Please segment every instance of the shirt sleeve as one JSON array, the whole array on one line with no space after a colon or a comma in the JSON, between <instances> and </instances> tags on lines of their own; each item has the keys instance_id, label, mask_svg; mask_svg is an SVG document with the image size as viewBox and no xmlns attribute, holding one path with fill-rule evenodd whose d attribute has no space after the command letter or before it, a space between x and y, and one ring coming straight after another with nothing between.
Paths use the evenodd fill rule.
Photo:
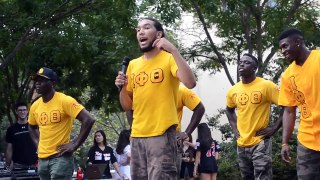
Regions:
<instances>
[{"instance_id":1,"label":"shirt sleeve","mask_svg":"<svg viewBox=\"0 0 320 180\"><path fill-rule=\"evenodd\" d=\"M117 162L117 160L113 152L113 150L110 146L110 152L111 162L112 164L116 162Z\"/></svg>"},{"instance_id":2,"label":"shirt sleeve","mask_svg":"<svg viewBox=\"0 0 320 180\"><path fill-rule=\"evenodd\" d=\"M84 109L84 107L73 98L70 96L66 96L63 101L63 109L66 113L67 114L74 119L75 119L80 112L80 111Z\"/></svg>"},{"instance_id":3,"label":"shirt sleeve","mask_svg":"<svg viewBox=\"0 0 320 180\"><path fill-rule=\"evenodd\" d=\"M196 144L195 149L197 151L201 151L201 148L199 140L196 140Z\"/></svg>"},{"instance_id":4,"label":"shirt sleeve","mask_svg":"<svg viewBox=\"0 0 320 180\"><path fill-rule=\"evenodd\" d=\"M277 86L277 85L270 81L270 85L268 87L268 98L273 104L277 104L278 106L279 91L278 87Z\"/></svg>"},{"instance_id":5,"label":"shirt sleeve","mask_svg":"<svg viewBox=\"0 0 320 180\"><path fill-rule=\"evenodd\" d=\"M88 153L87 158L87 163L90 163L88 162L93 163L94 159L94 155L95 151L94 152L94 147L91 147Z\"/></svg>"},{"instance_id":6,"label":"shirt sleeve","mask_svg":"<svg viewBox=\"0 0 320 180\"><path fill-rule=\"evenodd\" d=\"M215 145L215 152L220 152L221 150L220 145L216 142L218 141L214 141Z\"/></svg>"},{"instance_id":7,"label":"shirt sleeve","mask_svg":"<svg viewBox=\"0 0 320 180\"><path fill-rule=\"evenodd\" d=\"M171 53L170 57L169 62L170 60L170 66L171 72L174 77L177 77L177 73L178 67L174 58Z\"/></svg>"},{"instance_id":8,"label":"shirt sleeve","mask_svg":"<svg viewBox=\"0 0 320 180\"><path fill-rule=\"evenodd\" d=\"M127 145L124 150L124 154L128 155L131 151L131 149L130 145Z\"/></svg>"},{"instance_id":9,"label":"shirt sleeve","mask_svg":"<svg viewBox=\"0 0 320 180\"><path fill-rule=\"evenodd\" d=\"M130 62L127 69L126 74L128 81L128 85L127 83L126 89L127 91L132 92L133 90L133 85L134 87L133 81L132 77L133 78L135 77L131 76L132 63Z\"/></svg>"},{"instance_id":10,"label":"shirt sleeve","mask_svg":"<svg viewBox=\"0 0 320 180\"><path fill-rule=\"evenodd\" d=\"M37 105L36 102L34 102L30 109L29 113L28 114L28 123L31 125L37 125L37 118L34 113L34 111Z\"/></svg>"},{"instance_id":11,"label":"shirt sleeve","mask_svg":"<svg viewBox=\"0 0 320 180\"><path fill-rule=\"evenodd\" d=\"M191 110L195 110L194 109L201 101L201 99L191 90L187 88L183 88L182 97L183 105L187 107Z\"/></svg>"},{"instance_id":12,"label":"shirt sleeve","mask_svg":"<svg viewBox=\"0 0 320 180\"><path fill-rule=\"evenodd\" d=\"M236 94L231 93L233 92L231 88L227 93L226 102L226 106L231 108L235 108L236 106L236 101L235 103L236 98Z\"/></svg>"},{"instance_id":13,"label":"shirt sleeve","mask_svg":"<svg viewBox=\"0 0 320 180\"><path fill-rule=\"evenodd\" d=\"M11 126L7 129L5 139L7 143L12 143L13 141L12 126Z\"/></svg>"},{"instance_id":14,"label":"shirt sleeve","mask_svg":"<svg viewBox=\"0 0 320 180\"><path fill-rule=\"evenodd\" d=\"M283 76L282 76L280 84L280 90L279 95L278 104L284 106L296 106L298 105L294 97L294 95L292 89L291 90L289 79Z\"/></svg>"}]
</instances>

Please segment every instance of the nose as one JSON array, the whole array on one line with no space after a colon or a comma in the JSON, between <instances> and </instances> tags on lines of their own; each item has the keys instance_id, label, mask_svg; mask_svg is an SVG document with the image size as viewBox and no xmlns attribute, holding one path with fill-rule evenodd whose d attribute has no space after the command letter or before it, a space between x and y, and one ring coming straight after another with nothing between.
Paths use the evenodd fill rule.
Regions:
<instances>
[{"instance_id":1,"label":"nose","mask_svg":"<svg viewBox=\"0 0 320 180\"><path fill-rule=\"evenodd\" d=\"M280 48L282 49L280 49L282 54L285 54L287 52L287 48L283 47Z\"/></svg>"},{"instance_id":2,"label":"nose","mask_svg":"<svg viewBox=\"0 0 320 180\"><path fill-rule=\"evenodd\" d=\"M144 31L142 27L138 32L138 35L140 35L144 34Z\"/></svg>"}]
</instances>

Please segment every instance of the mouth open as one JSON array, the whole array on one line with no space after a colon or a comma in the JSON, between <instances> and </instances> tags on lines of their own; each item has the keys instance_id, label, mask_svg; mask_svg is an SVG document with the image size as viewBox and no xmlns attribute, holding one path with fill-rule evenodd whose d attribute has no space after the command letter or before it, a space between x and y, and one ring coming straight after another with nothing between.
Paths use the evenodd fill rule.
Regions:
<instances>
[{"instance_id":1,"label":"mouth open","mask_svg":"<svg viewBox=\"0 0 320 180\"><path fill-rule=\"evenodd\" d=\"M138 40L142 43L147 41L147 38L141 38Z\"/></svg>"}]
</instances>

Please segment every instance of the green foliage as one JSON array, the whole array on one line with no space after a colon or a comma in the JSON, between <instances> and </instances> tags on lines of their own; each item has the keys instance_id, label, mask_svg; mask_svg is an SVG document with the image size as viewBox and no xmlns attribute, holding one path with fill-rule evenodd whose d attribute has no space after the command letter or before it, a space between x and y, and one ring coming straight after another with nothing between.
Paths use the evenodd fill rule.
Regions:
<instances>
[{"instance_id":1,"label":"green foliage","mask_svg":"<svg viewBox=\"0 0 320 180\"><path fill-rule=\"evenodd\" d=\"M238 165L236 149L236 144L235 140L230 141L232 142L224 142L220 144L221 149L220 156L221 158L217 160L219 170L218 175L218 179L230 179L234 180L241 179L241 177Z\"/></svg>"},{"instance_id":2,"label":"green foliage","mask_svg":"<svg viewBox=\"0 0 320 180\"><path fill-rule=\"evenodd\" d=\"M30 102L33 92L33 84L30 79L30 75L36 72L40 67L45 66L55 69L57 71L59 78L57 89L80 100L89 110L94 108L98 109L102 107L107 113L117 112L120 110L118 99L118 91L114 84L114 80L118 70L120 69L122 60L125 55L131 58L137 57L139 52L137 46L134 28L136 24L136 20L132 18L136 12L136 4L132 1L126 0L112 1L108 0L96 1L89 0L63 1L57 0L48 2L43 0L31 1L0 1L0 23L3 28L0 29L0 90L0 112L1 117L6 117L10 123L14 123L11 115L13 104L19 99L23 99ZM88 98L83 99L84 95Z\"/></svg>"},{"instance_id":3,"label":"green foliage","mask_svg":"<svg viewBox=\"0 0 320 180\"><path fill-rule=\"evenodd\" d=\"M206 38L197 40L189 47L184 47L184 52L188 59L197 62L198 68L209 71L213 73L224 69L231 84L237 81L239 81L239 77L234 81L229 73L228 64L237 64L243 52L253 53L258 59L260 65L258 71L259 76L267 76L277 81L286 66L283 66L283 59L277 57L278 42L277 37L284 28L294 26L302 30L305 34L307 44L311 47L319 46L319 35L320 31L319 27L319 14L318 1L314 0L308 1L297 1L281 0L277 1L243 0L203 0L195 1L183 0L181 4L183 10L194 14L194 18L199 19L194 23L203 30L201 34L206 34ZM219 38L222 42L217 43L214 38ZM195 37L200 36L195 33ZM215 32L211 33L212 28Z\"/></svg>"}]
</instances>

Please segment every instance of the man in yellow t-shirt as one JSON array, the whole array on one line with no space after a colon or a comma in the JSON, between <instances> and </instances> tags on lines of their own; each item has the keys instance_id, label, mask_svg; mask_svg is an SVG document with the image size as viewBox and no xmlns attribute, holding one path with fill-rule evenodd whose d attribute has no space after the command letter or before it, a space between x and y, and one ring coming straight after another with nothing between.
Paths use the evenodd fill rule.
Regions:
<instances>
[{"instance_id":1,"label":"man in yellow t-shirt","mask_svg":"<svg viewBox=\"0 0 320 180\"><path fill-rule=\"evenodd\" d=\"M137 32L137 38L140 48L144 55L133 60L129 64L126 75L120 71L115 81L116 87L123 87L120 92L120 103L125 111L129 111L133 110L133 116L131 137L131 173L132 179L177 179L176 158L177 154L176 135L175 131L178 123L178 119L176 109L178 87L180 81L189 88L193 88L196 84L194 74L175 46L166 39L161 23L152 18L144 18L138 23ZM184 136L179 138L187 138L184 132Z\"/></svg>"},{"instance_id":2,"label":"man in yellow t-shirt","mask_svg":"<svg viewBox=\"0 0 320 180\"><path fill-rule=\"evenodd\" d=\"M279 45L282 53L291 63L282 75L280 88L279 105L285 106L285 109L283 117L283 131L281 155L283 160L287 162L290 162L289 151L289 141L294 129L296 118L296 108L298 107L300 111L300 121L298 129L297 164L297 169L298 179L309 180L318 179L320 176L320 97L320 50L313 50L311 51L305 46L303 33L299 30L294 28L289 28L282 32L279 37Z\"/></svg>"},{"instance_id":3,"label":"man in yellow t-shirt","mask_svg":"<svg viewBox=\"0 0 320 180\"><path fill-rule=\"evenodd\" d=\"M203 115L205 111L205 108L202 103L201 100L197 94L196 94L191 90L182 85L180 85L178 90L177 101L178 124L176 131L181 133L181 123L183 112L183 108L186 107L192 111L193 111L193 115L192 116L189 124L184 132L188 134L192 134L192 133L198 125L200 122Z\"/></svg>"},{"instance_id":4,"label":"man in yellow t-shirt","mask_svg":"<svg viewBox=\"0 0 320 180\"><path fill-rule=\"evenodd\" d=\"M73 98L62 93L55 91L55 86L57 82L57 74L51 69L44 67L39 70L33 77L37 93L42 96L33 103L30 109L28 121L29 125L29 131L33 141L38 148L38 171L40 178L45 180L50 179L71 179L74 167L72 153L84 142L88 135L94 122L94 120L87 110ZM74 119L78 119L81 123L80 135L71 142L70 137Z\"/></svg>"},{"instance_id":5,"label":"man in yellow t-shirt","mask_svg":"<svg viewBox=\"0 0 320 180\"><path fill-rule=\"evenodd\" d=\"M226 114L233 131L237 139L237 151L242 179L272 179L272 151L271 146L272 142L269 138L281 127L281 121L280 117L273 127L268 127L269 123L270 109L271 104L277 104L278 98L278 87L272 82L256 76L255 73L258 67L258 61L252 54L244 54L239 62L238 70L242 80L230 88L227 94L227 103ZM236 116L235 109L237 107L237 114Z\"/></svg>"},{"instance_id":6,"label":"man in yellow t-shirt","mask_svg":"<svg viewBox=\"0 0 320 180\"><path fill-rule=\"evenodd\" d=\"M202 103L200 97L191 90L180 84L177 97L177 106L178 120L177 133L181 133L192 134L192 133L199 124L203 115L205 111L205 108ZM190 122L184 132L181 132L181 123L183 112L183 108L186 107L193 112ZM183 168L181 173L181 169L182 157L183 149L182 151L183 145L183 141L179 141L181 142L178 142L178 155L177 162L178 174L181 180L182 178L183 180L185 172ZM193 174L191 170L189 176L193 178ZM191 158L184 158L188 160Z\"/></svg>"}]
</instances>

